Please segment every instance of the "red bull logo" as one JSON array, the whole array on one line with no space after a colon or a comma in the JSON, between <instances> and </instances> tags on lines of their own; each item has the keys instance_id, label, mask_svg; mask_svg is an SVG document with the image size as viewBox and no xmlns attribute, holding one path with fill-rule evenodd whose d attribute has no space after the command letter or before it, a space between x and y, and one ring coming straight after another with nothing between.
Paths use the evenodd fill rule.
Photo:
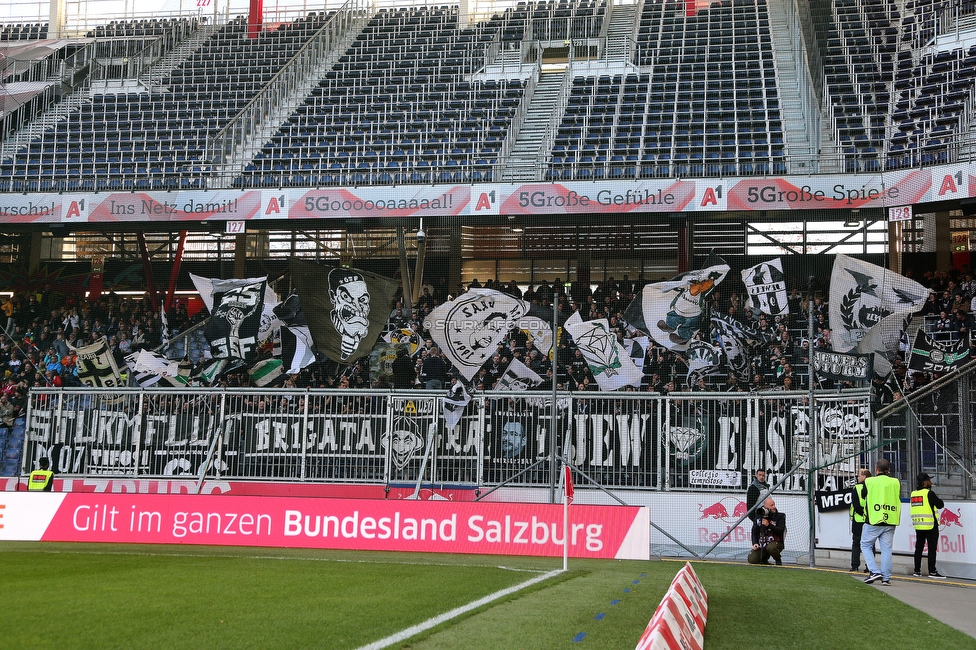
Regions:
<instances>
[{"instance_id":1,"label":"red bull logo","mask_svg":"<svg viewBox=\"0 0 976 650\"><path fill-rule=\"evenodd\" d=\"M701 514L700 519L712 518L717 519L728 519L728 512L724 504L717 502L709 506L705 507L701 504L698 503Z\"/></svg>"},{"instance_id":2,"label":"red bull logo","mask_svg":"<svg viewBox=\"0 0 976 650\"><path fill-rule=\"evenodd\" d=\"M747 528L741 525L731 530L731 526L747 513L747 504L736 497L729 496L709 505L699 503L700 520L716 520L723 521L726 525L724 531L710 530L715 524L698 528L698 542L704 544L713 544L720 541L725 544L746 544L751 541L750 532ZM746 521L747 527L750 522Z\"/></svg>"},{"instance_id":3,"label":"red bull logo","mask_svg":"<svg viewBox=\"0 0 976 650\"><path fill-rule=\"evenodd\" d=\"M961 508L954 512L947 508L946 508L941 511L939 522L940 527L947 527L953 525L964 527L961 521Z\"/></svg>"},{"instance_id":4,"label":"red bull logo","mask_svg":"<svg viewBox=\"0 0 976 650\"><path fill-rule=\"evenodd\" d=\"M701 515L700 520L711 518L711 519L722 520L728 523L732 523L745 515L747 511L747 507L745 502L732 497L726 497L710 505L698 504Z\"/></svg>"}]
</instances>

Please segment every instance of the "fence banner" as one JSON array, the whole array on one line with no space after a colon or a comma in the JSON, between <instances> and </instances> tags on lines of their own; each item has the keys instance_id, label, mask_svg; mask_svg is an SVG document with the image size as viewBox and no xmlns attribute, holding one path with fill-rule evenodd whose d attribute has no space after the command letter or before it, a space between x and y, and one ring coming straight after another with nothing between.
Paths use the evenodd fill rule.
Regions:
<instances>
[{"instance_id":1,"label":"fence banner","mask_svg":"<svg viewBox=\"0 0 976 650\"><path fill-rule=\"evenodd\" d=\"M513 480L520 486L550 485L548 457L552 447L568 450L571 463L595 476L606 487L641 487L647 489L745 489L756 469L764 469L773 482L800 465L782 487L783 492L806 493L810 414L803 393L692 393L665 396L642 393L575 393L562 398L554 423L551 406L539 392L478 394L473 398L455 427L448 429L441 418L443 392L238 390L175 390L111 391L32 390L26 426L25 467L32 470L41 457L48 457L59 480L97 478L174 480L182 476L197 476L215 435L219 435L207 481L272 480L344 483L415 484L418 479L447 486L471 487ZM852 479L871 428L870 396L862 391L818 396L816 410L817 490L837 491Z\"/></svg>"},{"instance_id":2,"label":"fence banner","mask_svg":"<svg viewBox=\"0 0 976 650\"><path fill-rule=\"evenodd\" d=\"M0 512L3 516L0 540L174 544L190 544L511 555L561 557L564 534L562 506L519 503L461 503L438 501L279 498L190 495L59 493L0 493ZM584 558L649 559L649 513L646 507L604 506L572 506L570 514L570 556Z\"/></svg>"},{"instance_id":3,"label":"fence banner","mask_svg":"<svg viewBox=\"0 0 976 650\"><path fill-rule=\"evenodd\" d=\"M0 193L0 223L57 223L120 222L285 219L335 219L373 217L424 217L447 216L646 213L883 208L976 197L976 183L961 181L976 176L976 163L960 163L915 169L906 169L874 174L844 174L686 179L631 179L625 180L439 185L370 186L319 188L189 190L86 193Z\"/></svg>"}]
</instances>

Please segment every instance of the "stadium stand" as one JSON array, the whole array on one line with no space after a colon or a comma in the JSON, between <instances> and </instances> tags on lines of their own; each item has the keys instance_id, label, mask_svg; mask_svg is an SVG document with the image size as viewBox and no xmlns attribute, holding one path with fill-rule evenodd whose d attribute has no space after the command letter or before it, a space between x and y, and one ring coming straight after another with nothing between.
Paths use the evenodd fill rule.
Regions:
<instances>
[{"instance_id":1,"label":"stadium stand","mask_svg":"<svg viewBox=\"0 0 976 650\"><path fill-rule=\"evenodd\" d=\"M11 24L0 26L0 41L13 41L43 39L47 37L48 23L35 23L33 24Z\"/></svg>"},{"instance_id":2,"label":"stadium stand","mask_svg":"<svg viewBox=\"0 0 976 650\"><path fill-rule=\"evenodd\" d=\"M96 61L136 54L163 41L169 51L193 45L176 67L147 83L133 78L112 89L94 76L75 91L84 97L61 119L0 160L0 192L78 191L480 182L498 181L524 159L512 154L543 75L549 78L538 98L556 97L556 103L536 102L545 122L539 152L529 157L531 180L573 180L792 174L795 157L784 124L783 56L771 28L781 9L765 0L726 0L710 3L645 0L633 15L601 0L521 2L490 15L461 18L458 5L373 9L333 54L294 98L278 97L280 113L233 164L215 157L214 141L331 17L321 12L284 24L266 25L257 39L249 39L242 16L220 27L192 19L149 19L112 22L87 30ZM974 27L976 1L835 0L816 4L825 14L806 46L819 52L824 68L808 70L822 99L824 125L819 152L825 161L835 149L843 172L862 173L955 161L969 127L976 65L976 47L962 40L941 44L940 35ZM5 25L3 39L44 38L44 24ZM608 28L615 21L633 36L611 45ZM543 63L563 66L564 76L542 74Z\"/></svg>"},{"instance_id":3,"label":"stadium stand","mask_svg":"<svg viewBox=\"0 0 976 650\"><path fill-rule=\"evenodd\" d=\"M161 88L150 91L95 95L91 101L34 140L11 160L0 165L0 191L87 191L198 188L205 187L206 164L201 155L207 139L233 117L327 19L325 14L315 13L307 17L262 33L258 39L247 39L245 18L237 18L213 34L185 63L165 77Z\"/></svg>"},{"instance_id":4,"label":"stadium stand","mask_svg":"<svg viewBox=\"0 0 976 650\"><path fill-rule=\"evenodd\" d=\"M525 83L520 79L465 81L483 62L486 46L500 36L514 38L525 22L508 14L479 28L459 29L456 8L408 9L382 11L373 18L309 97L244 171L242 185L318 185L491 180L491 165L495 162L523 94Z\"/></svg>"}]
</instances>

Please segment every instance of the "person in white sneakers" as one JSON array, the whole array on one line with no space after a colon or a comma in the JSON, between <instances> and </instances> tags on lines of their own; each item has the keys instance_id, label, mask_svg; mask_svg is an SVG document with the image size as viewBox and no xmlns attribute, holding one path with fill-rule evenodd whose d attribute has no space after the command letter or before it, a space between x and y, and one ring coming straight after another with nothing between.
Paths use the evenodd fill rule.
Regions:
<instances>
[{"instance_id":1,"label":"person in white sneakers","mask_svg":"<svg viewBox=\"0 0 976 650\"><path fill-rule=\"evenodd\" d=\"M861 538L861 549L870 573L863 581L869 585L880 579L883 586L889 586L892 572L892 561L893 539L895 530L900 520L901 505L900 498L900 482L896 478L889 476L890 467L888 459L881 458L876 462L875 476L867 478L860 487L862 497L866 507L866 519ZM880 572L871 548L877 539L881 552L881 565Z\"/></svg>"}]
</instances>

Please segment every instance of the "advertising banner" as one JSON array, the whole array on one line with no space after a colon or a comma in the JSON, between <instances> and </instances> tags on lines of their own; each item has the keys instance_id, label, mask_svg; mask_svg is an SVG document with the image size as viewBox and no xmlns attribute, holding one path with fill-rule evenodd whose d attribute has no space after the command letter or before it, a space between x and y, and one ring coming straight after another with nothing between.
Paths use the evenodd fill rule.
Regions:
<instances>
[{"instance_id":1,"label":"advertising banner","mask_svg":"<svg viewBox=\"0 0 976 650\"><path fill-rule=\"evenodd\" d=\"M946 500L946 507L939 512L939 543L937 551L937 559L940 572L951 576L976 578L976 547L971 539L967 539L967 530L972 530L976 521L976 503ZM851 544L850 519L847 509L830 512L823 512L817 516L817 530L818 544L820 548L849 549ZM906 498L902 504L900 523L896 529L892 548L896 555L910 556L914 553L916 534L911 522L908 503Z\"/></svg>"},{"instance_id":2,"label":"advertising banner","mask_svg":"<svg viewBox=\"0 0 976 650\"><path fill-rule=\"evenodd\" d=\"M563 506L519 503L457 503L446 501L407 501L131 494L53 493L1 493L2 524L0 540L217 545L515 555L557 557L563 554ZM570 556L586 558L649 559L649 516L647 507L595 506L572 506L570 513Z\"/></svg>"},{"instance_id":3,"label":"advertising banner","mask_svg":"<svg viewBox=\"0 0 976 650\"><path fill-rule=\"evenodd\" d=\"M976 163L962 163L873 174L835 174L749 178L669 179L635 179L589 182L447 185L416 185L364 187L197 190L70 194L66 193L0 194L0 223L61 223L210 220L239 222L260 219L324 219L501 215L659 213L714 211L815 210L896 207L976 197Z\"/></svg>"}]
</instances>

